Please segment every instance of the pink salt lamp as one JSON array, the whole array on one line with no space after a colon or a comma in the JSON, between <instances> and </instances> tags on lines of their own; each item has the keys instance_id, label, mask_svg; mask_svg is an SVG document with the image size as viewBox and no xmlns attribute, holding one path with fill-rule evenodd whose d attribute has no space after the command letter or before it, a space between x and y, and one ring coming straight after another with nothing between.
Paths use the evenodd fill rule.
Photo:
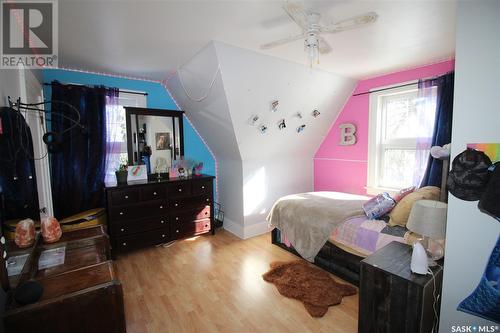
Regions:
<instances>
[{"instance_id":1,"label":"pink salt lamp","mask_svg":"<svg viewBox=\"0 0 500 333\"><path fill-rule=\"evenodd\" d=\"M22 248L26 248L32 246L35 240L35 230L34 221L31 219L25 219L17 223L15 233L15 242L18 247Z\"/></svg>"},{"instance_id":2,"label":"pink salt lamp","mask_svg":"<svg viewBox=\"0 0 500 333\"><path fill-rule=\"evenodd\" d=\"M60 239L62 235L62 231L58 222L56 218L54 217L46 217L41 219L41 232L45 243L52 243L56 242Z\"/></svg>"}]
</instances>

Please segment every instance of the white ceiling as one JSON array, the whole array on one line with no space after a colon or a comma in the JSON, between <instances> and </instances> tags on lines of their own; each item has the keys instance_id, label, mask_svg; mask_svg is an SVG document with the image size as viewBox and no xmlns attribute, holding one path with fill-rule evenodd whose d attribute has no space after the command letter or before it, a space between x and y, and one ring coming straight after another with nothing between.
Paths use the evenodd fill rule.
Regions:
<instances>
[{"instance_id":1,"label":"white ceiling","mask_svg":"<svg viewBox=\"0 0 500 333\"><path fill-rule=\"evenodd\" d=\"M260 50L259 46L264 43L300 33L298 26L290 20L281 7L284 1L163 1L59 0L59 66L109 72L159 79L163 79L191 58L212 39L306 65L307 60L301 40L269 50ZM455 1L304 1L305 7L322 14L322 22L327 23L371 11L379 13L379 20L373 26L324 36L332 46L332 53L321 56L319 68L338 74L359 79L453 57L455 46Z\"/></svg>"}]
</instances>

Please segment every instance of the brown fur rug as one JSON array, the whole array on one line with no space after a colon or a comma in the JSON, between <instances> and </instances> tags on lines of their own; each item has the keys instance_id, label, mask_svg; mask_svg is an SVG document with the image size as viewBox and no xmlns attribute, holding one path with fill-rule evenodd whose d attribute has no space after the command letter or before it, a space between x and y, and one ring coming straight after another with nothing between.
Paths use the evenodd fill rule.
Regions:
<instances>
[{"instance_id":1,"label":"brown fur rug","mask_svg":"<svg viewBox=\"0 0 500 333\"><path fill-rule=\"evenodd\" d=\"M279 292L286 297L297 299L301 301L308 312L313 317L321 317L325 315L328 310L329 306L340 304L344 296L348 296L356 294L356 288L350 285L338 283L328 273L317 267L303 260L296 260L288 262L283 262L277 261L270 264L271 269L263 275L264 280L275 284Z\"/></svg>"}]
</instances>

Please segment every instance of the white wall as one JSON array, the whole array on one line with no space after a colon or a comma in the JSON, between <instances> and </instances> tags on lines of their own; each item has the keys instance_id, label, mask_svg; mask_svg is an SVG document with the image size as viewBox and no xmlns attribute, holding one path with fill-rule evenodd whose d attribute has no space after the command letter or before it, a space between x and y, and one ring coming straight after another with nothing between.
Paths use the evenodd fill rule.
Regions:
<instances>
[{"instance_id":1,"label":"white wall","mask_svg":"<svg viewBox=\"0 0 500 333\"><path fill-rule=\"evenodd\" d=\"M243 181L242 170L242 161L232 123L223 82L219 67L219 62L214 44L210 43L181 68L177 75L167 82L168 87L179 104L216 156L218 170L217 177L219 200L222 204L225 214L224 227L237 235L243 234L243 194L241 185ZM207 98L200 102L196 102L189 99L181 86L179 78L179 72L188 93L195 100L207 94ZM211 90L207 91L215 75L216 80Z\"/></svg>"},{"instance_id":2,"label":"white wall","mask_svg":"<svg viewBox=\"0 0 500 333\"><path fill-rule=\"evenodd\" d=\"M459 1L458 5L457 38L456 42L455 91L452 142L452 158L464 150L467 143L487 142L500 143L500 108L499 104L500 82L500 45L499 41L500 31L500 1ZM484 271L487 261L500 233L500 222L480 212L477 207L477 202L468 202L460 200L450 195L448 210L447 237L444 276L443 296L441 310L440 332L451 332L451 325L484 325L492 323L480 318L456 310L459 303L475 289Z\"/></svg>"},{"instance_id":3,"label":"white wall","mask_svg":"<svg viewBox=\"0 0 500 333\"><path fill-rule=\"evenodd\" d=\"M168 82L174 95L214 151L219 163L219 188L223 191L226 186L232 186L231 195L242 195L237 219L230 218L228 229L244 239L267 231L266 217L276 199L284 195L313 190L313 178L312 157L327 131L355 84L354 80L229 45L215 41L196 55L180 72L186 89L195 98L205 94L216 70L220 68L214 87L206 100L200 103L190 101L180 85L178 75ZM230 164L225 160L228 154L242 166L236 177L226 177L223 169ZM261 122L268 126L268 132L262 136L257 126L250 126L248 122L253 114L260 115ZM270 111L270 102L276 99L280 102L279 110L274 113ZM281 118L286 120L287 128L280 131L276 125ZM314 109L320 110L321 114L317 120L310 115ZM302 124L306 124L306 130L299 134L295 129ZM303 115L303 120L294 116L299 110ZM224 208L228 210L228 203L221 198ZM225 142L219 148L220 138Z\"/></svg>"}]
</instances>

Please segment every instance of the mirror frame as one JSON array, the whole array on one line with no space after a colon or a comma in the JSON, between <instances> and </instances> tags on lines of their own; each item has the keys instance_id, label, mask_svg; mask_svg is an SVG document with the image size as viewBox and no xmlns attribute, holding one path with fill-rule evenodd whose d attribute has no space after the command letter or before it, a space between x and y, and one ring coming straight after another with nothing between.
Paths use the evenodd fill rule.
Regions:
<instances>
[{"instance_id":1,"label":"mirror frame","mask_svg":"<svg viewBox=\"0 0 500 333\"><path fill-rule=\"evenodd\" d=\"M145 108L135 107L124 107L126 112L126 120L127 142L127 147L128 159L129 165L133 160L133 156L132 141L133 141L131 125L131 117L134 115L146 115L155 116L172 117L173 133L173 149L179 148L180 156L184 156L184 142L183 123L183 119L184 111L171 110L161 109ZM180 147L176 147L176 143L175 118L178 118L179 126L179 137Z\"/></svg>"}]
</instances>

